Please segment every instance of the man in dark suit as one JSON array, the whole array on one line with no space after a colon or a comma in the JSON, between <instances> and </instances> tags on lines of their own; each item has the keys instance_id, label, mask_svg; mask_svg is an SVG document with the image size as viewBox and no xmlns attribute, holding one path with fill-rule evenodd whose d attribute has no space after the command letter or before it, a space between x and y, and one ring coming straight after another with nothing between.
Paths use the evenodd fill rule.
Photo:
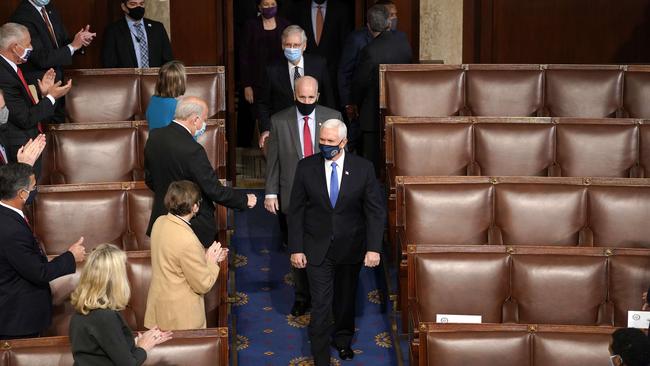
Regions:
<instances>
[{"instance_id":1,"label":"man in dark suit","mask_svg":"<svg viewBox=\"0 0 650 366\"><path fill-rule=\"evenodd\" d=\"M412 59L411 47L406 39L393 32L389 31L390 27L389 13L384 5L375 5L368 10L368 25L375 38L361 52L359 63L352 82L351 100L353 105L358 106L361 135L361 147L362 155L373 162L377 171L382 167L381 150L381 135L382 127L379 112L379 64L401 64L410 63Z\"/></svg>"},{"instance_id":2,"label":"man in dark suit","mask_svg":"<svg viewBox=\"0 0 650 366\"><path fill-rule=\"evenodd\" d=\"M309 55L303 54L307 46L307 38L304 30L298 26L292 25L284 29L282 36L282 45L287 62L277 63L266 67L266 81L262 87L261 95L258 102L258 113L260 121L260 147L263 147L269 135L271 115L294 105L294 92L295 80L306 75L314 77L318 82L320 92L320 104L332 108L336 107L329 73L324 59L316 55Z\"/></svg>"},{"instance_id":3,"label":"man in dark suit","mask_svg":"<svg viewBox=\"0 0 650 366\"><path fill-rule=\"evenodd\" d=\"M40 156L46 145L46 138L44 134L40 134L36 139L30 140L22 147L18 151L16 159L19 163L24 163L33 166ZM0 90L0 166L8 164L9 160L4 134L6 129L9 112L4 101L2 90Z\"/></svg>"},{"instance_id":4,"label":"man in dark suit","mask_svg":"<svg viewBox=\"0 0 650 366\"><path fill-rule=\"evenodd\" d=\"M367 160L345 152L347 129L341 120L328 120L321 126L319 143L321 154L313 155L300 161L296 170L289 210L289 245L292 265L298 268L306 268L310 287L312 307L309 329L312 355L316 366L330 365L329 340L333 336L332 344L338 351L339 357L344 360L352 359L354 354L351 348L351 342L354 334L355 298L361 264L371 268L379 265L383 234L386 215L380 190L372 164Z\"/></svg>"},{"instance_id":5,"label":"man in dark suit","mask_svg":"<svg viewBox=\"0 0 650 366\"><path fill-rule=\"evenodd\" d=\"M18 65L24 64L30 57L32 47L30 34L26 27L16 23L8 23L0 26L0 88L3 92L6 105L9 111L8 122L4 133L9 162L15 162L20 148L30 140L37 137L41 128L41 122L48 120L53 116L56 103L58 99L68 93L72 85L71 81L62 86L61 81L55 82L55 72L52 68L44 74L38 82L38 90L35 88L31 89ZM38 177L40 169L40 161L37 161L34 167ZM41 99L35 92L40 91Z\"/></svg>"},{"instance_id":6,"label":"man in dark suit","mask_svg":"<svg viewBox=\"0 0 650 366\"><path fill-rule=\"evenodd\" d=\"M104 68L138 68L159 67L168 62L174 60L168 35L162 23L145 18L145 0L121 0L121 8L125 14L125 17L107 26L104 35L104 41L102 53L102 63Z\"/></svg>"},{"instance_id":7,"label":"man in dark suit","mask_svg":"<svg viewBox=\"0 0 650 366\"><path fill-rule=\"evenodd\" d=\"M171 183L180 180L188 180L197 184L201 189L202 201L199 211L190 223L196 235L204 246L208 247L214 242L217 233L214 215L215 203L231 208L240 209L253 208L257 202L254 194L243 194L231 188L222 186L211 164L203 147L195 140L205 132L205 122L208 116L208 107L205 101L197 97L182 97L178 102L174 120L167 127L152 130L145 146L145 181L147 185L154 193L154 201L151 215L147 231L147 236L151 234L152 227L158 217L167 214L164 203L164 198Z\"/></svg>"},{"instance_id":8,"label":"man in dark suit","mask_svg":"<svg viewBox=\"0 0 650 366\"><path fill-rule=\"evenodd\" d=\"M0 166L0 248L0 321L0 340L33 337L39 336L51 324L52 300L49 282L59 277L76 272L76 262L82 262L86 254L82 238L70 246L68 251L49 261L33 234L28 221L23 212L23 208L29 197L36 188L36 179L29 165L19 163Z\"/></svg>"},{"instance_id":9,"label":"man in dark suit","mask_svg":"<svg viewBox=\"0 0 650 366\"><path fill-rule=\"evenodd\" d=\"M91 27L87 26L76 33L74 39L70 39L62 20L58 13L52 5L42 0L22 0L11 17L11 22L22 24L28 28L34 49L28 61L21 66L28 84L36 85L38 79L42 78L44 73L52 67L55 71L57 80L63 80L63 67L72 64L72 57L82 48L90 45L96 34L89 31ZM55 106L55 114L52 118L52 122L61 123L65 121L64 99Z\"/></svg>"},{"instance_id":10,"label":"man in dark suit","mask_svg":"<svg viewBox=\"0 0 650 366\"><path fill-rule=\"evenodd\" d=\"M348 5L339 0L301 0L293 6L293 22L305 29L308 40L307 49L307 53L318 55L326 59L329 71L335 85L338 68L345 40L348 35L353 29L353 22L351 13ZM335 87L335 98L337 98L336 108L338 106L338 98Z\"/></svg>"},{"instance_id":11,"label":"man in dark suit","mask_svg":"<svg viewBox=\"0 0 650 366\"><path fill-rule=\"evenodd\" d=\"M288 244L288 229L286 217L289 211L290 194L297 164L299 160L320 152L317 143L321 124L330 119L342 119L338 111L317 105L318 95L318 85L317 80L309 76L305 76L296 80L295 105L271 116L271 134L268 140L264 207L273 214L277 214L279 220L284 245ZM291 315L296 316L304 315L310 304L309 288L305 270L292 267L295 295L294 304L291 310Z\"/></svg>"}]
</instances>

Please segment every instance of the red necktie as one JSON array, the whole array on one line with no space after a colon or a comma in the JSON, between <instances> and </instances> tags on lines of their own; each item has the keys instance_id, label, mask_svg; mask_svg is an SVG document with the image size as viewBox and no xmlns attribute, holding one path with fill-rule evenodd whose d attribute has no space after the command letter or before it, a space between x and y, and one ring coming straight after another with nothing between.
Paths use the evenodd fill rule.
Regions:
<instances>
[{"instance_id":1,"label":"red necktie","mask_svg":"<svg viewBox=\"0 0 650 366\"><path fill-rule=\"evenodd\" d=\"M21 81L31 100L34 105L37 104L37 103L32 94L23 75L22 71L18 66L17 68L17 72L18 76ZM43 133L43 129L40 121L38 124L38 129L40 133Z\"/></svg>"},{"instance_id":2,"label":"red necktie","mask_svg":"<svg viewBox=\"0 0 650 366\"><path fill-rule=\"evenodd\" d=\"M303 153L305 158L310 156L313 154L313 150L311 133L309 127L309 116L304 116L303 119L304 119L303 134Z\"/></svg>"},{"instance_id":3,"label":"red necktie","mask_svg":"<svg viewBox=\"0 0 650 366\"><path fill-rule=\"evenodd\" d=\"M324 19L322 9L323 7L320 5L317 6L316 27L316 44L319 45L321 38L323 30L324 23Z\"/></svg>"},{"instance_id":4,"label":"red necktie","mask_svg":"<svg viewBox=\"0 0 650 366\"><path fill-rule=\"evenodd\" d=\"M0 166L7 164L7 162L5 160L4 156L0 151Z\"/></svg>"}]
</instances>

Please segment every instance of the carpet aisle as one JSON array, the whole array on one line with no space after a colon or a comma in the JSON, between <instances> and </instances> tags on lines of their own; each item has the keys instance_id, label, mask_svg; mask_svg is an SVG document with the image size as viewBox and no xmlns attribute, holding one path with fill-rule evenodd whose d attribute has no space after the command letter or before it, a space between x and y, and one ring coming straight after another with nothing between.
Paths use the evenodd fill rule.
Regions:
<instances>
[{"instance_id":1,"label":"carpet aisle","mask_svg":"<svg viewBox=\"0 0 650 366\"><path fill-rule=\"evenodd\" d=\"M234 213L236 230L231 242L236 290L236 301L231 309L236 321L236 338L231 341L237 352L237 364L244 366L258 365L279 366L311 365L307 327L309 320L308 315L296 318L288 315L293 301L293 291L288 256L281 246L278 219L263 209L263 192L256 189L259 204L254 210ZM357 301L357 312L355 341L352 346L356 357L350 361L338 361L336 351L332 349L333 365L365 366L370 365L398 365L393 344L391 329L390 308L383 304L379 278L381 272L364 268L361 273Z\"/></svg>"}]
</instances>

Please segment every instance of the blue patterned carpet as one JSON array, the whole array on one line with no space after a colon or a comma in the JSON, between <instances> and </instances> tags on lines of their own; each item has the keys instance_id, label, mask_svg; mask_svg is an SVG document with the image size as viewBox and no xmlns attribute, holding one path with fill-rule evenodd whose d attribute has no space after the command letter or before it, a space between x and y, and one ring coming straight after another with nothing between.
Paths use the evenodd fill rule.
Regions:
<instances>
[{"instance_id":1,"label":"blue patterned carpet","mask_svg":"<svg viewBox=\"0 0 650 366\"><path fill-rule=\"evenodd\" d=\"M293 302L292 280L290 275L288 255L282 248L277 218L263 210L263 191L252 191L258 195L258 208L234 215L236 231L232 241L237 303L233 305L232 312L236 320L236 338L232 341L238 352L238 365L270 365L277 366L312 365L309 348L307 327L309 320L308 315L297 318L288 315ZM336 358L337 354L332 348L333 365L363 366L368 365L397 365L391 330L390 309L385 303L381 288L383 272L364 268L361 274L358 294L356 326L358 330L352 347L356 354L354 360L342 362Z\"/></svg>"}]
</instances>

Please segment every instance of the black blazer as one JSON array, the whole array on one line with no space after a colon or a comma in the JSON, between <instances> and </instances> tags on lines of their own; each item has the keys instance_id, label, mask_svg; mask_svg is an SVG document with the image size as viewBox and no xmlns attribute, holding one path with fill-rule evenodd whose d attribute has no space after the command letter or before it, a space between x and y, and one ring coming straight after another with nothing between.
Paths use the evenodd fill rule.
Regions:
<instances>
[{"instance_id":1,"label":"black blazer","mask_svg":"<svg viewBox=\"0 0 650 366\"><path fill-rule=\"evenodd\" d=\"M22 84L17 74L9 64L2 58L0 58L0 89L3 91L6 104L9 111L9 118L5 132L5 137L7 146L11 151L12 159L15 159L15 154L18 148L30 139L38 135L38 123L50 119L54 113L55 108L49 99L45 98L41 99L39 103L34 105L27 91Z\"/></svg>"},{"instance_id":2,"label":"black blazer","mask_svg":"<svg viewBox=\"0 0 650 366\"><path fill-rule=\"evenodd\" d=\"M293 78L293 74L290 75L287 61L284 59L283 61L267 66L263 85L261 95L258 101L258 112L260 121L261 131L269 131L271 126L270 121L272 115L278 112L294 105L294 94L291 84L291 78ZM320 95L319 104L328 107L335 109L336 108L330 75L327 69L327 62L322 57L315 55L310 55L304 54L304 75L311 76L318 80Z\"/></svg>"},{"instance_id":3,"label":"black blazer","mask_svg":"<svg viewBox=\"0 0 650 366\"><path fill-rule=\"evenodd\" d=\"M362 261L367 251L381 252L384 227L386 216L383 200L372 163L351 153L346 153L340 190L336 205L332 209L326 184L324 160L321 154L316 154L302 160L298 163L292 190L288 217L289 233L289 248L291 253L305 253L308 264L321 265L331 245L336 263L345 264L356 264Z\"/></svg>"},{"instance_id":4,"label":"black blazer","mask_svg":"<svg viewBox=\"0 0 650 366\"><path fill-rule=\"evenodd\" d=\"M379 116L379 64L407 64L412 62L412 50L407 40L402 34L395 32L383 32L372 41L361 51L360 60L353 79L351 95L352 103L359 107L359 118L362 131L379 131L383 129Z\"/></svg>"},{"instance_id":5,"label":"black blazer","mask_svg":"<svg viewBox=\"0 0 650 366\"><path fill-rule=\"evenodd\" d=\"M119 312L106 309L91 310L87 316L75 312L71 318L69 336L71 344L71 349L76 366L107 366L120 365L129 366L142 365L147 358L147 354L145 350L135 345L133 333Z\"/></svg>"},{"instance_id":6,"label":"black blazer","mask_svg":"<svg viewBox=\"0 0 650 366\"><path fill-rule=\"evenodd\" d=\"M204 149L190 134L184 127L172 121L168 126L152 130L145 146L145 181L147 185L154 193L154 203L147 231L147 236L151 234L152 227L157 218L168 213L164 205L164 198L171 183L175 181L184 180L193 181L201 188L202 202L198 213L191 221L192 228L203 245L208 246L215 240L217 231L214 213L215 209L214 202L230 208L241 209L247 209L247 195L231 188L222 186L210 162Z\"/></svg>"},{"instance_id":7,"label":"black blazer","mask_svg":"<svg viewBox=\"0 0 650 366\"><path fill-rule=\"evenodd\" d=\"M48 29L42 16L28 0L23 0L19 5L11 17L11 21L17 23L24 25L28 28L31 38L33 51L27 63L20 65L26 79L29 84L37 85L37 79L41 79L45 71L53 67L57 73L57 80L62 80L63 76L63 66L67 66L72 64L72 57L71 52L67 45L72 42L65 28L64 23L52 4L46 5L46 9L58 43L58 48L52 40Z\"/></svg>"},{"instance_id":8,"label":"black blazer","mask_svg":"<svg viewBox=\"0 0 650 366\"><path fill-rule=\"evenodd\" d=\"M0 335L24 335L43 332L51 324L52 300L49 282L59 277L75 272L76 266L74 258L71 252L67 252L49 261L42 251L26 221L17 213L0 205Z\"/></svg>"},{"instance_id":9,"label":"black blazer","mask_svg":"<svg viewBox=\"0 0 650 366\"><path fill-rule=\"evenodd\" d=\"M135 51L135 46L125 17L105 27L104 40L102 52L102 63L104 68L138 68L137 57ZM173 56L170 41L164 26L159 22L145 18L143 19L147 36L149 56L149 67L159 67L168 62L173 60Z\"/></svg>"}]
</instances>

